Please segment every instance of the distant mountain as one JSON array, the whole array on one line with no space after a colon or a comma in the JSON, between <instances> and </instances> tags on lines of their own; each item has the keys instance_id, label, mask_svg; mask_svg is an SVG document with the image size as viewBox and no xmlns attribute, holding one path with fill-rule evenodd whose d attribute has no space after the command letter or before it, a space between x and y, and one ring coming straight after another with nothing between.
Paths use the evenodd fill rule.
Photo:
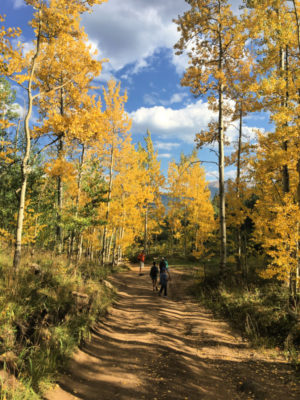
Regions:
<instances>
[{"instance_id":1,"label":"distant mountain","mask_svg":"<svg viewBox=\"0 0 300 400\"><path fill-rule=\"evenodd\" d=\"M219 185L218 181L211 181L213 182L209 182L208 187L211 193L210 197L212 200L217 193L218 193L219 189ZM169 197L167 194L161 194L161 199L163 204L167 209L168 207L168 203L170 198Z\"/></svg>"},{"instance_id":2,"label":"distant mountain","mask_svg":"<svg viewBox=\"0 0 300 400\"><path fill-rule=\"evenodd\" d=\"M161 199L163 204L167 209L168 205L169 199L168 195L164 194L161 194Z\"/></svg>"},{"instance_id":3,"label":"distant mountain","mask_svg":"<svg viewBox=\"0 0 300 400\"><path fill-rule=\"evenodd\" d=\"M211 193L211 199L213 199L214 198L217 193L218 195L219 189L219 185L218 181L211 181L213 182L209 182L208 187Z\"/></svg>"}]
</instances>

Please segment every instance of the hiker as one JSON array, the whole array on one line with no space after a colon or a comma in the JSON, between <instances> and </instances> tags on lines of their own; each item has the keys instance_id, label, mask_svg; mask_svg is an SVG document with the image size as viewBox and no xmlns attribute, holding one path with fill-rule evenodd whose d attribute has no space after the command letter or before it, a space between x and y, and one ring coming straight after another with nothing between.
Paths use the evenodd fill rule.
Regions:
<instances>
[{"instance_id":1,"label":"hiker","mask_svg":"<svg viewBox=\"0 0 300 400\"><path fill-rule=\"evenodd\" d=\"M153 287L153 291L158 291L157 280L158 273L159 271L155 261L153 261L153 264L150 271L150 276L152 280Z\"/></svg>"},{"instance_id":2,"label":"hiker","mask_svg":"<svg viewBox=\"0 0 300 400\"><path fill-rule=\"evenodd\" d=\"M169 271L169 267L168 262L166 258L164 258L164 259L166 266L167 271Z\"/></svg>"},{"instance_id":3,"label":"hiker","mask_svg":"<svg viewBox=\"0 0 300 400\"><path fill-rule=\"evenodd\" d=\"M167 269L167 265L165 261L165 259L166 258L162 257L160 262L159 265L160 273L161 273L165 270Z\"/></svg>"},{"instance_id":4,"label":"hiker","mask_svg":"<svg viewBox=\"0 0 300 400\"><path fill-rule=\"evenodd\" d=\"M139 254L137 258L138 258L140 264L139 275L142 275L142 270L144 267L145 257L145 253L143 249L140 254Z\"/></svg>"},{"instance_id":5,"label":"hiker","mask_svg":"<svg viewBox=\"0 0 300 400\"><path fill-rule=\"evenodd\" d=\"M160 270L160 283L161 287L159 293L160 296L163 290L164 290L164 296L167 296L167 284L168 280L171 280L170 273L168 268L168 264L165 259L163 256L159 264Z\"/></svg>"},{"instance_id":6,"label":"hiker","mask_svg":"<svg viewBox=\"0 0 300 400\"><path fill-rule=\"evenodd\" d=\"M160 277L160 283L161 287L159 291L159 295L160 297L162 293L164 290L164 297L168 296L167 295L167 289L168 277L167 270L166 268L161 272Z\"/></svg>"}]
</instances>

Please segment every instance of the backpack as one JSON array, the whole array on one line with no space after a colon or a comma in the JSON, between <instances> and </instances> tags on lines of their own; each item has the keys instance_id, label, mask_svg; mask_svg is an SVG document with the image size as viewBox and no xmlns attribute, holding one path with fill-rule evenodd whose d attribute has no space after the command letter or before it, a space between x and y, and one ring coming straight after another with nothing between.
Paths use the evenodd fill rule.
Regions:
<instances>
[{"instance_id":1,"label":"backpack","mask_svg":"<svg viewBox=\"0 0 300 400\"><path fill-rule=\"evenodd\" d=\"M156 265L153 265L151 268L150 272L150 276L152 277L156 277L158 273L158 269Z\"/></svg>"},{"instance_id":2,"label":"backpack","mask_svg":"<svg viewBox=\"0 0 300 400\"><path fill-rule=\"evenodd\" d=\"M165 261L166 260L162 260L160 263L159 267L160 269L160 273L164 273L162 272L166 271L167 267L167 265Z\"/></svg>"}]
</instances>

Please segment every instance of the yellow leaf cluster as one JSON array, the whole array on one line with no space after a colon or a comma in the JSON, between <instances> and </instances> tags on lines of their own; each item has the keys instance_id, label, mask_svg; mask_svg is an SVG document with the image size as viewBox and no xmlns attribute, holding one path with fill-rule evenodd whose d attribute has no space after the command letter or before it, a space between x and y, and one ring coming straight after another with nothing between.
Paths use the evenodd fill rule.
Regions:
<instances>
[{"instance_id":1,"label":"yellow leaf cluster","mask_svg":"<svg viewBox=\"0 0 300 400\"><path fill-rule=\"evenodd\" d=\"M204 171L196 157L193 155L188 158L182 157L181 161L178 165L174 162L169 163L168 180L170 201L167 218L175 239L179 240L181 239L185 241L189 237L195 248L195 254L202 254L205 250L204 244L210 234L216 227L213 208L210 199L210 194L205 181Z\"/></svg>"}]
</instances>

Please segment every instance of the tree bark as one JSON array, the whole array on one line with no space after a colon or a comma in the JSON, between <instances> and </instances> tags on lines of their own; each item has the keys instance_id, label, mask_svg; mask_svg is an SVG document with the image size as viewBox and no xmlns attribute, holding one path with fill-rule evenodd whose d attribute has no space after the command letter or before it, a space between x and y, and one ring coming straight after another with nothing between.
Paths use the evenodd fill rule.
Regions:
<instances>
[{"instance_id":1,"label":"tree bark","mask_svg":"<svg viewBox=\"0 0 300 400\"><path fill-rule=\"evenodd\" d=\"M296 22L297 34L298 52L298 56L300 56L300 26L299 15L297 7L295 0L292 0L294 11ZM298 207L300 207L300 159L299 157L297 164L298 179L297 190L297 199ZM297 249L297 258L296 277L299 277L300 273L300 267L299 246L299 240L296 247ZM296 278L296 282L295 293L296 293L298 288L297 285L297 280ZM298 87L298 96L300 99L300 90ZM298 233L299 231L299 223L298 225Z\"/></svg>"},{"instance_id":2,"label":"tree bark","mask_svg":"<svg viewBox=\"0 0 300 400\"><path fill-rule=\"evenodd\" d=\"M13 267L16 274L18 271L21 260L22 238L25 206L26 196L26 192L28 176L30 172L29 162L31 150L31 133L29 123L32 114L33 100L32 87L36 64L40 49L40 44L41 24L39 20L39 25L38 29L35 53L32 60L32 64L28 83L27 92L28 109L24 121L24 128L26 144L24 156L22 161L21 172L21 189L17 221L17 226L15 240L15 250L14 254Z\"/></svg>"},{"instance_id":3,"label":"tree bark","mask_svg":"<svg viewBox=\"0 0 300 400\"><path fill-rule=\"evenodd\" d=\"M123 254L121 245L118 246L118 250L117 261L118 263L122 261ZM122 240L124 236L124 227L121 227L120 232L120 243L122 243Z\"/></svg>"},{"instance_id":4,"label":"tree bark","mask_svg":"<svg viewBox=\"0 0 300 400\"><path fill-rule=\"evenodd\" d=\"M57 234L57 248L58 254L62 254L63 248L63 239L62 220L63 198L63 185L62 176L58 176L57 181L57 228L56 226ZM64 133L62 132L59 137L58 148L58 159L61 159L63 157L64 145L63 136L64 138ZM60 92L60 113L62 117L64 114L64 91L62 86ZM61 77L61 85L63 85L63 77Z\"/></svg>"},{"instance_id":5,"label":"tree bark","mask_svg":"<svg viewBox=\"0 0 300 400\"><path fill-rule=\"evenodd\" d=\"M224 86L221 80L219 80L218 97L218 134L219 156L219 198L220 220L220 272L221 276L225 274L226 265L227 259L227 247L226 226L225 193L224 166L224 125L223 108ZM223 49L221 33L222 31L222 26L220 21L219 28L219 57L218 66L220 74L223 70ZM219 15L221 18L221 4L219 1Z\"/></svg>"},{"instance_id":6,"label":"tree bark","mask_svg":"<svg viewBox=\"0 0 300 400\"><path fill-rule=\"evenodd\" d=\"M110 209L111 194L112 190L113 176L114 156L114 145L113 143L111 149L110 162L109 179L109 183L107 199L107 206L105 218L106 223L104 227L103 234L102 242L101 259L101 265L104 265L105 259L106 240L107 234L107 226L109 217Z\"/></svg>"},{"instance_id":7,"label":"tree bark","mask_svg":"<svg viewBox=\"0 0 300 400\"><path fill-rule=\"evenodd\" d=\"M62 219L63 197L63 186L62 177L58 175L57 182L57 228L56 226L57 234L57 248L58 254L62 254L63 246L63 238L62 223ZM58 158L62 157L63 149L64 145L62 135L59 140L58 149Z\"/></svg>"},{"instance_id":8,"label":"tree bark","mask_svg":"<svg viewBox=\"0 0 300 400\"><path fill-rule=\"evenodd\" d=\"M21 120L19 117L18 121L17 130L16 128L15 143L15 153L17 153L18 147L19 136L20 128Z\"/></svg>"},{"instance_id":9,"label":"tree bark","mask_svg":"<svg viewBox=\"0 0 300 400\"><path fill-rule=\"evenodd\" d=\"M144 251L146 255L148 252L148 205L147 203L145 210L145 219L144 236Z\"/></svg>"},{"instance_id":10,"label":"tree bark","mask_svg":"<svg viewBox=\"0 0 300 400\"><path fill-rule=\"evenodd\" d=\"M82 170L84 163L85 150L85 146L86 145L82 144L82 150L80 160L78 175L77 187L76 206L75 216L78 217L79 207L80 198L81 192L82 171ZM82 236L81 232L76 232L76 228L72 233L72 236L77 239L76 264L77 265L81 256L81 253L79 257L79 253L83 250L80 251L80 245L82 248Z\"/></svg>"},{"instance_id":11,"label":"tree bark","mask_svg":"<svg viewBox=\"0 0 300 400\"><path fill-rule=\"evenodd\" d=\"M242 135L243 112L242 104L240 106L239 128L238 148L237 159L237 167L236 186L236 190L237 198L240 199L240 183L241 167ZM237 267L240 272L242 269L242 246L241 227L240 222L237 227Z\"/></svg>"},{"instance_id":12,"label":"tree bark","mask_svg":"<svg viewBox=\"0 0 300 400\"><path fill-rule=\"evenodd\" d=\"M224 274L226 266L227 256L227 249L226 226L226 221L225 198L225 192L224 169L224 135L223 112L223 86L224 85L220 84L219 93L219 197L220 219L220 237L221 241L220 256L220 268L221 274Z\"/></svg>"},{"instance_id":13,"label":"tree bark","mask_svg":"<svg viewBox=\"0 0 300 400\"><path fill-rule=\"evenodd\" d=\"M286 84L286 92L281 102L281 105L286 108L287 104L289 95L288 82L288 49L287 47L285 52L282 47L281 49L280 47L280 66L279 66L281 74L285 74ZM289 190L289 173L288 166L284 165L282 169L282 174L283 192L288 194ZM286 152L288 149L288 142L289 141L285 140L282 145L283 148Z\"/></svg>"}]
</instances>

